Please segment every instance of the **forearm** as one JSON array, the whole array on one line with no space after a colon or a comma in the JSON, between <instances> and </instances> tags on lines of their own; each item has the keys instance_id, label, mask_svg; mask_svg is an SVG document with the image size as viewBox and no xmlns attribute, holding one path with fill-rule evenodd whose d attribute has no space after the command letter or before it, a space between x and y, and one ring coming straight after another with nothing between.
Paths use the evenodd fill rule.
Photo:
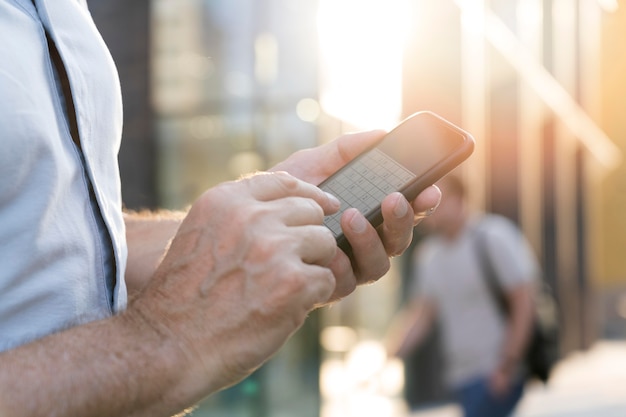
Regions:
<instances>
[{"instance_id":1,"label":"forearm","mask_svg":"<svg viewBox=\"0 0 626 417\"><path fill-rule=\"evenodd\" d=\"M508 296L509 299L510 311L507 329L501 355L501 367L510 368L516 366L523 358L531 333L533 318L533 307L532 290L530 286L522 286L512 291Z\"/></svg>"},{"instance_id":2,"label":"forearm","mask_svg":"<svg viewBox=\"0 0 626 417\"><path fill-rule=\"evenodd\" d=\"M81 416L170 416L184 409L185 395L179 395L185 373L189 366L182 350L145 322L128 313L64 331L4 353L0 355L0 415L7 417L61 416L66 417Z\"/></svg>"},{"instance_id":3,"label":"forearm","mask_svg":"<svg viewBox=\"0 0 626 417\"><path fill-rule=\"evenodd\" d=\"M430 303L426 301L422 301L413 306L399 316L391 327L387 342L387 348L390 355L405 358L416 348L421 344L432 325L434 310Z\"/></svg>"},{"instance_id":4,"label":"forearm","mask_svg":"<svg viewBox=\"0 0 626 417\"><path fill-rule=\"evenodd\" d=\"M125 212L124 216L126 227L126 235L128 246L128 259L125 277L129 293L134 294L144 287L152 276L167 250L170 242L185 215L183 211L162 211L156 212L145 211L141 212Z\"/></svg>"}]
</instances>

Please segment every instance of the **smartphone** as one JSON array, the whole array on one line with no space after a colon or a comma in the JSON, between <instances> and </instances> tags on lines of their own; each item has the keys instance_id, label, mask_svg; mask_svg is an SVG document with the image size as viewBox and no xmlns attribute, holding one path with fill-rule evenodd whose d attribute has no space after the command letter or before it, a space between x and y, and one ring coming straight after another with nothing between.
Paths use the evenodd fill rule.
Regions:
<instances>
[{"instance_id":1,"label":"smartphone","mask_svg":"<svg viewBox=\"0 0 626 417\"><path fill-rule=\"evenodd\" d=\"M340 219L344 211L351 207L357 208L375 228L382 224L381 202L390 193L399 191L410 201L426 188L436 182L470 156L474 148L474 140L471 135L435 113L428 111L422 111L409 116L386 135L384 139L371 149L367 150L320 184L321 189L336 196L341 202L341 209L334 214L325 217L324 223L333 233L340 248L350 254L351 248L341 229Z\"/></svg>"}]
</instances>

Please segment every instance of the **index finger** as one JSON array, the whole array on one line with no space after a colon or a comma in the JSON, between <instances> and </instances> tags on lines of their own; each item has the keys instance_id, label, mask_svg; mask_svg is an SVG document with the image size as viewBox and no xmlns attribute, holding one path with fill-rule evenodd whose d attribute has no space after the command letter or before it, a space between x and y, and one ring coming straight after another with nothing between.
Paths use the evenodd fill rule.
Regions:
<instances>
[{"instance_id":1,"label":"index finger","mask_svg":"<svg viewBox=\"0 0 626 417\"><path fill-rule=\"evenodd\" d=\"M242 179L248 188L252 197L260 201L271 201L283 198L292 197L298 197L309 198L315 201L323 209L325 214L329 214L333 213L339 209L340 203L337 198L323 191L316 186L300 180L285 172L266 172L255 174Z\"/></svg>"}]
</instances>

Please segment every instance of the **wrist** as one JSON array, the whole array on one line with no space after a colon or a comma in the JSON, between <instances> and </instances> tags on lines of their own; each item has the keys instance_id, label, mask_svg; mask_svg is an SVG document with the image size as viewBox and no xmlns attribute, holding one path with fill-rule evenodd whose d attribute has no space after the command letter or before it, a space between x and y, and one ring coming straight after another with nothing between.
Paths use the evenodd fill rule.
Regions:
<instances>
[{"instance_id":1,"label":"wrist","mask_svg":"<svg viewBox=\"0 0 626 417\"><path fill-rule=\"evenodd\" d=\"M166 409L173 415L194 404L207 394L203 389L207 388L195 371L199 368L197 361L183 343L165 323L159 319L160 315L155 313L153 306L144 300L136 298L126 311L118 316L129 335L129 339L135 341L134 346L136 356L141 358L140 363L129 364L129 366L144 368L140 374L142 380L136 381L139 385L142 396L151 397L157 395L149 401L158 407L160 412Z\"/></svg>"},{"instance_id":2,"label":"wrist","mask_svg":"<svg viewBox=\"0 0 626 417\"><path fill-rule=\"evenodd\" d=\"M510 373L515 370L520 362L520 356L515 354L506 354L501 357L498 368L508 373Z\"/></svg>"}]
</instances>

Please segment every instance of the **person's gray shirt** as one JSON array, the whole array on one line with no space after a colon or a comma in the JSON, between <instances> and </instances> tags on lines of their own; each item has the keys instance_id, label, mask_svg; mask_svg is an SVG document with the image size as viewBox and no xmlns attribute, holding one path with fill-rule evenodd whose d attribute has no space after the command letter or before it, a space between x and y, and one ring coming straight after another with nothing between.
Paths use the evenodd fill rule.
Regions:
<instances>
[{"instance_id":1,"label":"person's gray shirt","mask_svg":"<svg viewBox=\"0 0 626 417\"><path fill-rule=\"evenodd\" d=\"M486 375L494 370L498 363L505 334L504 319L490 290L479 260L478 241L476 227L480 228L485 250L488 254L502 289L511 289L518 285L531 283L538 277L539 269L536 259L526 240L513 223L504 217L493 215L486 215L472 220L455 240L451 241L439 236L432 236L426 239L416 253L416 275L414 279L414 296L424 297L435 302L437 317L442 325L443 343L446 364L446 380L452 386L458 386L476 377Z\"/></svg>"}]
</instances>

